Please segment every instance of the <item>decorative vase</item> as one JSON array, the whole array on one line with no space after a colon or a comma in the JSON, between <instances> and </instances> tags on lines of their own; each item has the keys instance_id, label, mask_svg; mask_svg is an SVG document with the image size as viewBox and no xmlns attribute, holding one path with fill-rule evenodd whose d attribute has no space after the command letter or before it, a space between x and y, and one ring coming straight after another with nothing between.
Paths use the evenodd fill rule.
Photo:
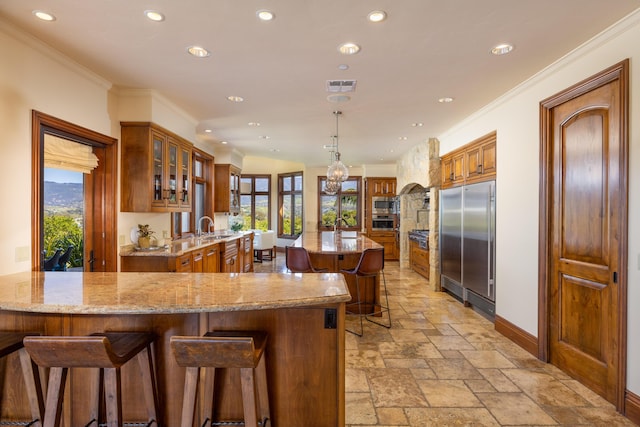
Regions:
<instances>
[{"instance_id":1,"label":"decorative vase","mask_svg":"<svg viewBox=\"0 0 640 427\"><path fill-rule=\"evenodd\" d=\"M150 248L150 238L149 236L145 236L145 237L140 236L138 239L138 246L141 248Z\"/></svg>"}]
</instances>

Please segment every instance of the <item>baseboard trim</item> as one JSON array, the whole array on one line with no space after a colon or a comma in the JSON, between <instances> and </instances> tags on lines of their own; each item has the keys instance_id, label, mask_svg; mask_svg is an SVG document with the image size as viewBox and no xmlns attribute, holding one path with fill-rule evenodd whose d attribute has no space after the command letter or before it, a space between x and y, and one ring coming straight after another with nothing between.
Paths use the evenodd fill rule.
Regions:
<instances>
[{"instance_id":1,"label":"baseboard trim","mask_svg":"<svg viewBox=\"0 0 640 427\"><path fill-rule=\"evenodd\" d=\"M640 396L639 396L628 390L626 390L625 395L625 415L628 419L637 424L640 425Z\"/></svg>"},{"instance_id":2,"label":"baseboard trim","mask_svg":"<svg viewBox=\"0 0 640 427\"><path fill-rule=\"evenodd\" d=\"M495 315L494 324L494 329L536 357L538 357L538 342L537 338L498 315Z\"/></svg>"}]
</instances>

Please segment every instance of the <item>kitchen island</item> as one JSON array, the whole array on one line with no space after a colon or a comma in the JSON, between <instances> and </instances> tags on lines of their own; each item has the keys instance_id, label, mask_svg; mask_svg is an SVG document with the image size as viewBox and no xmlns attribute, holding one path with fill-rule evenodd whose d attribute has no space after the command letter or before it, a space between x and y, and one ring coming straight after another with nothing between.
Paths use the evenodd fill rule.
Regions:
<instances>
[{"instance_id":1,"label":"kitchen island","mask_svg":"<svg viewBox=\"0 0 640 427\"><path fill-rule=\"evenodd\" d=\"M162 415L161 426L179 426L184 382L184 370L175 363L169 344L172 335L201 335L210 330L263 330L269 334L266 356L272 422L273 426L344 426L344 304L351 298L341 274L213 273L109 273L27 272L0 277L0 319L4 330L41 332L46 335L84 335L104 331L154 331L158 337L154 350ZM17 358L8 356L3 377L3 403L0 416L4 419L27 420L29 412ZM84 368L71 371L64 403L65 425L85 425L88 421L88 398L91 388L91 377ZM143 397L136 380L139 371L135 362L122 367L125 421L145 420ZM224 396L216 407L216 418L226 421L242 419L240 389L226 383ZM229 375L221 375L221 382L229 383Z\"/></svg>"},{"instance_id":2,"label":"kitchen island","mask_svg":"<svg viewBox=\"0 0 640 427\"><path fill-rule=\"evenodd\" d=\"M293 246L306 248L312 264L316 268L325 268L330 272L338 272L355 268L363 252L367 249L382 248L381 245L360 233L343 231L329 232L325 231L304 233L294 242ZM370 313L380 310L380 288L379 275L374 278L366 278L360 279L360 288L363 312ZM345 277L350 294L355 297L356 293L355 277L348 275Z\"/></svg>"}]
</instances>

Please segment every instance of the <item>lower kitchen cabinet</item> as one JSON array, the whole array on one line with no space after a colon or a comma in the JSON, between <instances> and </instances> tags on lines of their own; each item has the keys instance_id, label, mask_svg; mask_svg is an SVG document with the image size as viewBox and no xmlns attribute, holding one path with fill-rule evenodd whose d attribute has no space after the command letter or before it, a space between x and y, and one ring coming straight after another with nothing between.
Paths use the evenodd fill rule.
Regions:
<instances>
[{"instance_id":1,"label":"lower kitchen cabinet","mask_svg":"<svg viewBox=\"0 0 640 427\"><path fill-rule=\"evenodd\" d=\"M396 236L396 232L392 231L372 231L367 234L368 238L383 246L384 248L384 260L399 260L399 253L398 242Z\"/></svg>"},{"instance_id":2,"label":"lower kitchen cabinet","mask_svg":"<svg viewBox=\"0 0 640 427\"><path fill-rule=\"evenodd\" d=\"M413 240L409 240L410 248L410 265L412 269L427 279L429 279L430 264L429 263L429 249L420 247L419 243Z\"/></svg>"},{"instance_id":3,"label":"lower kitchen cabinet","mask_svg":"<svg viewBox=\"0 0 640 427\"><path fill-rule=\"evenodd\" d=\"M212 245L204 248L203 261L203 272L220 272L220 253L218 245Z\"/></svg>"}]
</instances>

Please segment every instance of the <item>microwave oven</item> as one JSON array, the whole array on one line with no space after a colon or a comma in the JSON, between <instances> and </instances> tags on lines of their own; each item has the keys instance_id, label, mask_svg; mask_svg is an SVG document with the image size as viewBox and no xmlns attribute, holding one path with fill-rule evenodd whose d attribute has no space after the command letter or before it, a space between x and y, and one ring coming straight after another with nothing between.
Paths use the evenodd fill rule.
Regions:
<instances>
[{"instance_id":1,"label":"microwave oven","mask_svg":"<svg viewBox=\"0 0 640 427\"><path fill-rule=\"evenodd\" d=\"M387 197L372 197L372 209L373 213L384 214L391 214L396 213L396 203L397 203L395 198Z\"/></svg>"}]
</instances>

